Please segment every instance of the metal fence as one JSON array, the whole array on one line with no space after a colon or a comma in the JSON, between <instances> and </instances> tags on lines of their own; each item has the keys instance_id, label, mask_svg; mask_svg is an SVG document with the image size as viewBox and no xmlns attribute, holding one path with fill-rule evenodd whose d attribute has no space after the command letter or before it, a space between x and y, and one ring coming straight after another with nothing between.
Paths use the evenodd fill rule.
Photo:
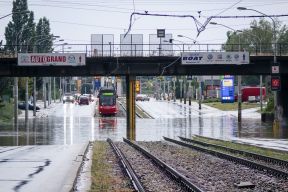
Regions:
<instances>
[{"instance_id":1,"label":"metal fence","mask_svg":"<svg viewBox=\"0 0 288 192\"><path fill-rule=\"evenodd\" d=\"M173 56L180 56L182 52L212 52L239 51L239 46L241 51L247 51L253 56L270 56L274 55L273 46L270 44L261 44L261 46L252 46L248 44L182 44L176 44L167 42L163 40L161 43L148 44L138 43L132 40L127 43L124 40L123 43L118 44L114 44L112 38L110 43L106 43L84 44L57 44L53 46L55 53L85 53L89 57L150 57ZM6 47L8 45L2 45L0 48L0 57L16 57L17 54L15 52L7 50ZM276 55L281 56L288 55L288 44L277 44L277 48ZM11 45L15 47L23 47L28 45Z\"/></svg>"}]
</instances>

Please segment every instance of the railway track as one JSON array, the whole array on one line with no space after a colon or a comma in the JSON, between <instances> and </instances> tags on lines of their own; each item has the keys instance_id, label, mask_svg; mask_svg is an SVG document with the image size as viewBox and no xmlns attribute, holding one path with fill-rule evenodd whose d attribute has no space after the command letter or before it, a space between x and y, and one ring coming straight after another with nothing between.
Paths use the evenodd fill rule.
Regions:
<instances>
[{"instance_id":1,"label":"railway track","mask_svg":"<svg viewBox=\"0 0 288 192\"><path fill-rule=\"evenodd\" d=\"M187 143L169 138L165 137L163 137L165 140L179 145L183 146L202 152L210 154L214 156L238 163L254 169L256 169L266 174L269 174L285 180L288 179L288 173L284 171L277 169L249 160L238 157L221 152L203 147L199 146L199 143L198 145Z\"/></svg>"},{"instance_id":2,"label":"railway track","mask_svg":"<svg viewBox=\"0 0 288 192\"><path fill-rule=\"evenodd\" d=\"M112 140L108 138L107 141L110 144L119 160L120 161L122 166L126 172L130 179L136 191L141 192L145 192L144 188L138 177L127 159L124 155L120 150L112 141Z\"/></svg>"},{"instance_id":3,"label":"railway track","mask_svg":"<svg viewBox=\"0 0 288 192\"><path fill-rule=\"evenodd\" d=\"M195 140L182 137L178 137L182 140L191 143L193 143L206 147L217 149L222 151L226 151L235 154L239 154L245 157L248 157L262 161L268 164L278 165L284 168L288 169L288 161L283 160L271 157L258 154L247 151L235 149L234 148L226 147L221 145L213 144L202 141Z\"/></svg>"},{"instance_id":4,"label":"railway track","mask_svg":"<svg viewBox=\"0 0 288 192\"><path fill-rule=\"evenodd\" d=\"M125 143L119 144L119 146L114 145L112 141L109 138L108 141L114 150L116 154L120 160L136 190L139 191L185 191L202 192L202 190L184 176L174 169L159 159L137 144L126 139L123 139ZM138 152L133 154L131 148ZM124 154L128 154L126 158ZM140 179L136 176L139 175ZM133 164L133 166L130 165ZM181 188L178 187L181 186Z\"/></svg>"}]
</instances>

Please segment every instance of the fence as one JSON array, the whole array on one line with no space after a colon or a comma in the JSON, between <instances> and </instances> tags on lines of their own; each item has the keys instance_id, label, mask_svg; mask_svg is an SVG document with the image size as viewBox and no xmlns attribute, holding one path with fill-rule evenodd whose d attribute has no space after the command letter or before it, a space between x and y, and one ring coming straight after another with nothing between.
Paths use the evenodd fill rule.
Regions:
<instances>
[{"instance_id":1,"label":"fence","mask_svg":"<svg viewBox=\"0 0 288 192\"><path fill-rule=\"evenodd\" d=\"M180 56L182 52L218 52L233 51L238 52L240 47L240 51L248 51L251 56L274 56L273 46L270 44L253 45L245 44L180 44L176 44L167 42L161 42L161 44L139 44L135 43L127 44L115 44L111 43L107 44L58 44L54 45L53 53L85 53L87 57L150 57L173 56ZM15 51L7 50L8 45L3 45L0 48L0 57L16 57ZM277 44L277 49L276 56L283 56L288 55L288 44ZM11 45L14 47L21 51L18 47L25 47L28 45ZM97 48L102 47L102 50Z\"/></svg>"}]
</instances>

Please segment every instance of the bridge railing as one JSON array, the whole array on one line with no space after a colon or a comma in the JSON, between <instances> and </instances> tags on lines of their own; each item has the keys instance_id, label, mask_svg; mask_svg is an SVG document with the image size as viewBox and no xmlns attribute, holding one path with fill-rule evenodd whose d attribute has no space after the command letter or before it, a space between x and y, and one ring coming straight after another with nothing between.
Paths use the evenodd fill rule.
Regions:
<instances>
[{"instance_id":1,"label":"bridge railing","mask_svg":"<svg viewBox=\"0 0 288 192\"><path fill-rule=\"evenodd\" d=\"M182 52L210 52L241 51L248 51L253 56L272 56L274 53L272 44L251 45L253 44L178 44L165 43L161 44L57 44L53 45L53 53L85 53L89 57L148 57L171 56L180 56ZM31 53L33 51L25 49L31 45L4 45L0 47L0 57L17 57L16 50L17 48L17 52L27 52ZM276 55L279 56L288 55L288 44L277 44L277 50ZM34 45L34 51L37 52L37 45ZM11 49L12 46L15 50L9 50L8 47Z\"/></svg>"}]
</instances>

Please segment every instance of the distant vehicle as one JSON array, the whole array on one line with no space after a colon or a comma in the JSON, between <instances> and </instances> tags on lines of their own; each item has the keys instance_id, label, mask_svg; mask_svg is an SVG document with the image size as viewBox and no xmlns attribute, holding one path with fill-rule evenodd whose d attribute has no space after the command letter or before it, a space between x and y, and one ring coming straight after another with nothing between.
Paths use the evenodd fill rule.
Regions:
<instances>
[{"instance_id":1,"label":"distant vehicle","mask_svg":"<svg viewBox=\"0 0 288 192\"><path fill-rule=\"evenodd\" d=\"M86 96L81 95L78 100L78 104L81 105L89 105L89 98Z\"/></svg>"},{"instance_id":2,"label":"distant vehicle","mask_svg":"<svg viewBox=\"0 0 288 192\"><path fill-rule=\"evenodd\" d=\"M26 108L26 104L24 101L23 103L19 103L18 105L18 109L25 110ZM34 110L34 105L30 103L28 103L28 110ZM40 107L36 106L36 110L40 110Z\"/></svg>"},{"instance_id":3,"label":"distant vehicle","mask_svg":"<svg viewBox=\"0 0 288 192\"><path fill-rule=\"evenodd\" d=\"M68 93L65 93L65 94L62 99L63 101L63 103L68 102L74 103L75 99L72 94Z\"/></svg>"},{"instance_id":4,"label":"distant vehicle","mask_svg":"<svg viewBox=\"0 0 288 192\"><path fill-rule=\"evenodd\" d=\"M251 101L251 98L255 98L254 99L253 101L258 102L256 101L260 101L260 92L261 88L259 87L245 87L241 89L242 95L242 102ZM265 87L262 87L262 98L264 99L266 96L266 91ZM238 99L238 95L236 95L235 98L236 101Z\"/></svg>"},{"instance_id":5,"label":"distant vehicle","mask_svg":"<svg viewBox=\"0 0 288 192\"><path fill-rule=\"evenodd\" d=\"M116 115L118 111L117 107L116 102L117 95L115 89L113 88L101 88L97 97L99 98L98 109L100 115Z\"/></svg>"},{"instance_id":6,"label":"distant vehicle","mask_svg":"<svg viewBox=\"0 0 288 192\"><path fill-rule=\"evenodd\" d=\"M137 94L136 99L136 101L148 101L151 99L145 94Z\"/></svg>"}]
</instances>

